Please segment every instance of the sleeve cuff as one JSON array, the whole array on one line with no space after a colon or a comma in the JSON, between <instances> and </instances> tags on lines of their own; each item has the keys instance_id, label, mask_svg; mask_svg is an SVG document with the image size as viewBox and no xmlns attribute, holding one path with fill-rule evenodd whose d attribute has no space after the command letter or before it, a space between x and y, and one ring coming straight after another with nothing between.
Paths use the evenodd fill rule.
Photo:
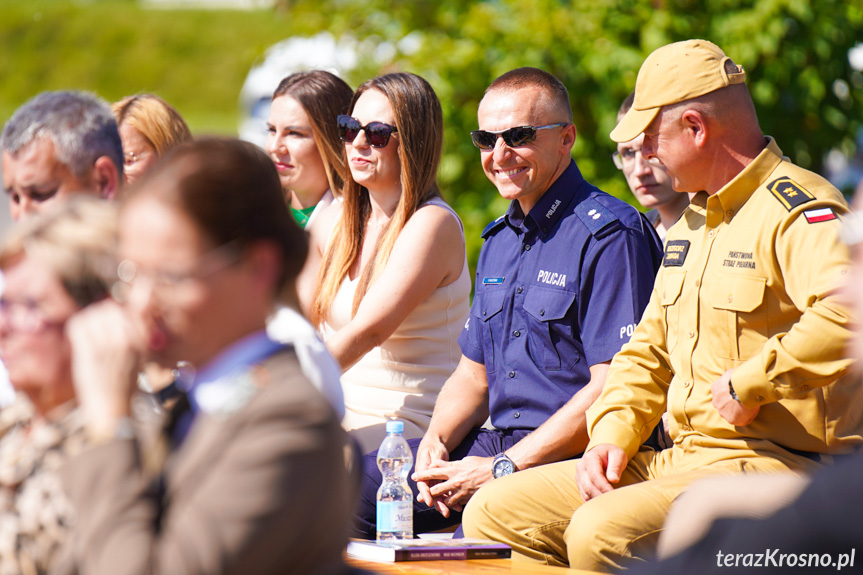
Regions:
<instances>
[{"instance_id":1,"label":"sleeve cuff","mask_svg":"<svg viewBox=\"0 0 863 575\"><path fill-rule=\"evenodd\" d=\"M736 368L731 377L732 385L742 405L750 409L780 400L775 393L772 382L769 380L758 362L759 355L745 362Z\"/></svg>"},{"instance_id":2,"label":"sleeve cuff","mask_svg":"<svg viewBox=\"0 0 863 575\"><path fill-rule=\"evenodd\" d=\"M589 443L584 452L586 452L600 444L611 444L619 447L624 450L630 459L639 449L638 435L634 434L631 427L617 425L615 421L609 422L605 422L598 422L591 431ZM607 414L605 418L610 417Z\"/></svg>"}]
</instances>

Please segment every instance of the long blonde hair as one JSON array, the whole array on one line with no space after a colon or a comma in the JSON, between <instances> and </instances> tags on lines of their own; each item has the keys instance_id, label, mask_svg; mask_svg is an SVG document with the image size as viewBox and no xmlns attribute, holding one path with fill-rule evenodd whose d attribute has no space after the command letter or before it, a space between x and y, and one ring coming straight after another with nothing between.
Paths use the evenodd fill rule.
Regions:
<instances>
[{"instance_id":1,"label":"long blonde hair","mask_svg":"<svg viewBox=\"0 0 863 575\"><path fill-rule=\"evenodd\" d=\"M399 234L415 211L431 198L441 196L436 178L442 152L443 132L442 108L435 92L426 80L411 73L392 73L372 79L359 86L351 101L350 114L361 94L369 90L377 90L386 96L392 108L398 137L401 193L394 215L382 231L370 261L362 272L352 306L352 317L369 288L384 268ZM340 286L354 263L360 256L371 208L368 189L347 178L341 215L326 250L316 281L316 288L310 311L312 324L319 325L326 320Z\"/></svg>"}]
</instances>

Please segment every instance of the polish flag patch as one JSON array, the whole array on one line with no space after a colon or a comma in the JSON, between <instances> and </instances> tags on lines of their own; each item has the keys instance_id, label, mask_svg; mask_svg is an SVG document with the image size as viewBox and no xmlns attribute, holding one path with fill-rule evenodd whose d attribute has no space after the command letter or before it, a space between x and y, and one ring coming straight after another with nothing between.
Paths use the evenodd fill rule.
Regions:
<instances>
[{"instance_id":1,"label":"polish flag patch","mask_svg":"<svg viewBox=\"0 0 863 575\"><path fill-rule=\"evenodd\" d=\"M817 209L804 211L803 214L809 223L815 223L837 219L836 215L831 208L823 208L821 209Z\"/></svg>"}]
</instances>

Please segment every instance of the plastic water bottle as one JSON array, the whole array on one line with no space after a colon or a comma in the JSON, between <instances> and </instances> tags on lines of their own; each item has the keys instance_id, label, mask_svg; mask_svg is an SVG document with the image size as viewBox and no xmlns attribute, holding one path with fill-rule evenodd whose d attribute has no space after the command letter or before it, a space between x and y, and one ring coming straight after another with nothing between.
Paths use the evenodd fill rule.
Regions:
<instances>
[{"instance_id":1,"label":"plastic water bottle","mask_svg":"<svg viewBox=\"0 0 863 575\"><path fill-rule=\"evenodd\" d=\"M383 441L377 454L377 464L383 476L383 480L376 497L377 503L377 540L400 539L413 539L413 495L407 480L413 464L413 456L403 435L404 425L403 421L387 421L386 426L387 435Z\"/></svg>"}]
</instances>

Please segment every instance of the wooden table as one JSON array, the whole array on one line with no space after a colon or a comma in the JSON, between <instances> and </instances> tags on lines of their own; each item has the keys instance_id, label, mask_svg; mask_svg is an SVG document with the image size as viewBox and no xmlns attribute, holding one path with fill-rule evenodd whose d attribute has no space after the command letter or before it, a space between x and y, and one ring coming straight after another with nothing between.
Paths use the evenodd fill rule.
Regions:
<instances>
[{"instance_id":1,"label":"wooden table","mask_svg":"<svg viewBox=\"0 0 863 575\"><path fill-rule=\"evenodd\" d=\"M456 560L430 561L411 561L391 563L387 563L364 561L348 558L348 564L375 573L383 574L450 575L500 574L507 573L511 574L560 575L597 575L595 572L521 562L514 562L510 559Z\"/></svg>"}]
</instances>

